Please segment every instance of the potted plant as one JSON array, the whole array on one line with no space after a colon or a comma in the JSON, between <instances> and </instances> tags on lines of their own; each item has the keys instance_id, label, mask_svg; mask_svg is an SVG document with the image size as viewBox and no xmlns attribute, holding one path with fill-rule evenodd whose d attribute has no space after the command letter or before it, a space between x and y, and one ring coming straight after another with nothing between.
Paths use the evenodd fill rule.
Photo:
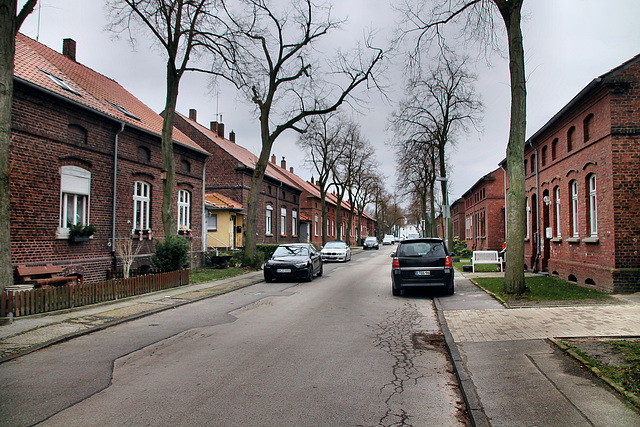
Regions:
<instances>
[{"instance_id":1,"label":"potted plant","mask_svg":"<svg viewBox=\"0 0 640 427\"><path fill-rule=\"evenodd\" d=\"M94 225L90 224L85 225L81 224L72 225L69 229L69 241L75 243L80 242L84 242L89 241L91 237L95 234L96 228Z\"/></svg>"},{"instance_id":2,"label":"potted plant","mask_svg":"<svg viewBox=\"0 0 640 427\"><path fill-rule=\"evenodd\" d=\"M140 239L138 240L143 240L144 236L148 236L148 240L152 239L153 230L150 228L146 229L136 229L132 230L132 234L138 237Z\"/></svg>"},{"instance_id":3,"label":"potted plant","mask_svg":"<svg viewBox=\"0 0 640 427\"><path fill-rule=\"evenodd\" d=\"M178 235L184 236L185 238L190 239L192 238L192 230L188 228L189 227L182 225L178 231Z\"/></svg>"}]
</instances>

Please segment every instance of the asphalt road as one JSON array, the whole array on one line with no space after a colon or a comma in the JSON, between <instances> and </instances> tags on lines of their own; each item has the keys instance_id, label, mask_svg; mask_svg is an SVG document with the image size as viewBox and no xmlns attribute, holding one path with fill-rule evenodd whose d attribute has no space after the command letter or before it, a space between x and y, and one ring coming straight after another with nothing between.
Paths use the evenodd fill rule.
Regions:
<instances>
[{"instance_id":1,"label":"asphalt road","mask_svg":"<svg viewBox=\"0 0 640 427\"><path fill-rule=\"evenodd\" d=\"M130 322L71 340L0 365L1 425L18 426L38 424L71 426L158 425L258 426L387 426L464 425L461 399L439 330L432 299L423 296L391 297L389 246L355 255L351 263L325 265L325 275L309 283L262 283L227 294Z\"/></svg>"}]
</instances>

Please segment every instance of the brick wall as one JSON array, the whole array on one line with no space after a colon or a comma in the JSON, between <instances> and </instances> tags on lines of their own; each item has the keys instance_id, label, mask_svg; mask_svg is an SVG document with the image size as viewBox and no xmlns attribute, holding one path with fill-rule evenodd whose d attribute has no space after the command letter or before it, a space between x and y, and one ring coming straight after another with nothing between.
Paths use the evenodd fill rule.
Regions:
<instances>
[{"instance_id":1,"label":"brick wall","mask_svg":"<svg viewBox=\"0 0 640 427\"><path fill-rule=\"evenodd\" d=\"M10 180L12 265L54 263L62 266L67 274L77 274L87 281L103 280L114 261L111 242L113 213L114 143L120 124L16 82L14 89L10 161L13 166ZM160 139L135 130L128 125L120 136L118 170L116 220L118 237L129 238L133 213L133 180L146 180L152 187L151 225L156 232L155 237L162 237L160 210L162 198ZM77 166L91 172L89 220L98 230L89 242L75 243L58 236L61 208L61 179L60 170L61 166ZM183 172L179 167L176 175L177 189L186 189L192 192L191 219L195 248L201 248L202 172L204 156L176 147L176 159L180 166L183 159L190 162L191 172ZM153 250L153 242L145 241L137 265L150 264L149 255ZM138 149L142 145L149 149L151 159L140 159ZM173 206L177 206L177 191Z\"/></svg>"}]
</instances>

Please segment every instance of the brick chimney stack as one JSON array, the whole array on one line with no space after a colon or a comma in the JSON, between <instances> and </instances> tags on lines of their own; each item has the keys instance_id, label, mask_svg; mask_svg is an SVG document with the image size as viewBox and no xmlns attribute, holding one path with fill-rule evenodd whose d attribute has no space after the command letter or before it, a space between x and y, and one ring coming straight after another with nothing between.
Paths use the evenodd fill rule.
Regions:
<instances>
[{"instance_id":1,"label":"brick chimney stack","mask_svg":"<svg viewBox=\"0 0 640 427\"><path fill-rule=\"evenodd\" d=\"M290 167L290 171L293 175L294 171L294 168L292 167Z\"/></svg>"},{"instance_id":2,"label":"brick chimney stack","mask_svg":"<svg viewBox=\"0 0 640 427\"><path fill-rule=\"evenodd\" d=\"M195 109L190 109L189 112L189 119L193 120L195 123L197 120L197 110Z\"/></svg>"},{"instance_id":3,"label":"brick chimney stack","mask_svg":"<svg viewBox=\"0 0 640 427\"><path fill-rule=\"evenodd\" d=\"M210 130L217 134L218 130L218 122L216 121L211 121L210 124Z\"/></svg>"},{"instance_id":4,"label":"brick chimney stack","mask_svg":"<svg viewBox=\"0 0 640 427\"><path fill-rule=\"evenodd\" d=\"M72 39L68 38L64 38L66 39L63 39L63 55L68 58L75 62L76 62L76 41Z\"/></svg>"},{"instance_id":5,"label":"brick chimney stack","mask_svg":"<svg viewBox=\"0 0 640 427\"><path fill-rule=\"evenodd\" d=\"M283 155L281 162L281 168L286 170L286 161L284 156Z\"/></svg>"},{"instance_id":6,"label":"brick chimney stack","mask_svg":"<svg viewBox=\"0 0 640 427\"><path fill-rule=\"evenodd\" d=\"M235 143L235 137L236 135L234 131L232 130L229 134L229 140L234 143Z\"/></svg>"},{"instance_id":7,"label":"brick chimney stack","mask_svg":"<svg viewBox=\"0 0 640 427\"><path fill-rule=\"evenodd\" d=\"M217 131L218 135L222 138L224 138L225 133L224 130L224 125L221 121L218 125Z\"/></svg>"},{"instance_id":8,"label":"brick chimney stack","mask_svg":"<svg viewBox=\"0 0 640 427\"><path fill-rule=\"evenodd\" d=\"M271 163L275 164L276 162L276 158L275 154L272 154L271 159Z\"/></svg>"}]
</instances>

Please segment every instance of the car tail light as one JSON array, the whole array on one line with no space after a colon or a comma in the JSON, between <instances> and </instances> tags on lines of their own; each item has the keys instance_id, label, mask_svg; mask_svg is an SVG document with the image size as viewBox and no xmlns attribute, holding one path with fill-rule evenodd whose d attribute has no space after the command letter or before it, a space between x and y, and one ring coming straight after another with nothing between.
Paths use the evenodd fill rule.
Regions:
<instances>
[{"instance_id":1,"label":"car tail light","mask_svg":"<svg viewBox=\"0 0 640 427\"><path fill-rule=\"evenodd\" d=\"M445 267L453 268L453 265L452 260L450 256L447 256L446 259L445 263Z\"/></svg>"},{"instance_id":2,"label":"car tail light","mask_svg":"<svg viewBox=\"0 0 640 427\"><path fill-rule=\"evenodd\" d=\"M395 258L394 256L392 264L392 269L399 269L400 267L399 260L396 256Z\"/></svg>"}]
</instances>

